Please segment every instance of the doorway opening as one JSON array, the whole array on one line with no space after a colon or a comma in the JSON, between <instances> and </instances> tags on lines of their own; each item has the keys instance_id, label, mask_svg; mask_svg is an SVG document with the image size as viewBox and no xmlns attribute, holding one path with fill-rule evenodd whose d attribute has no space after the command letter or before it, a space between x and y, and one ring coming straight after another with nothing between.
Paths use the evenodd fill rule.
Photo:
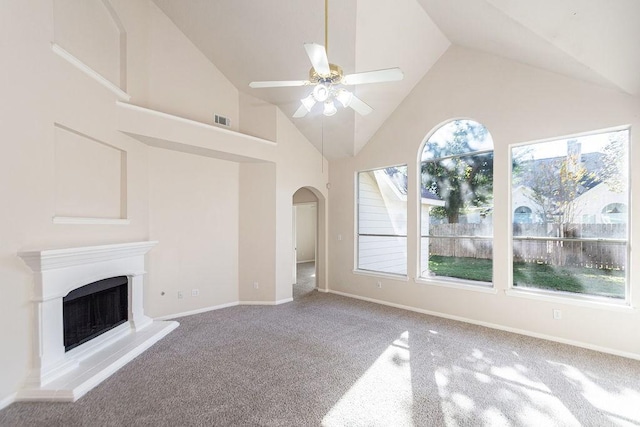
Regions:
<instances>
[{"instance_id":1,"label":"doorway opening","mask_svg":"<svg viewBox=\"0 0 640 427\"><path fill-rule=\"evenodd\" d=\"M318 242L318 199L315 194L308 189L304 188L300 188L293 196L293 238L294 270L293 274L294 280L293 289L292 293L294 300L305 296L313 292L317 287L317 264Z\"/></svg>"}]
</instances>

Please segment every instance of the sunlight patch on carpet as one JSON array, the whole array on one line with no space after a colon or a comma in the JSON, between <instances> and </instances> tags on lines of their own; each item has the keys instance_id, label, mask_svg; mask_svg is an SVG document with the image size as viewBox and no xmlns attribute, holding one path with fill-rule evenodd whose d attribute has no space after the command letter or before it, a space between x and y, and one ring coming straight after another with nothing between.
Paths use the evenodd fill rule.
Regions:
<instances>
[{"instance_id":1,"label":"sunlight patch on carpet","mask_svg":"<svg viewBox=\"0 0 640 427\"><path fill-rule=\"evenodd\" d=\"M352 425L384 426L413 425L412 412L413 396L411 378L410 355L408 341L410 332L406 331L385 350L369 368L340 399L322 420L322 425L326 427Z\"/></svg>"}]
</instances>

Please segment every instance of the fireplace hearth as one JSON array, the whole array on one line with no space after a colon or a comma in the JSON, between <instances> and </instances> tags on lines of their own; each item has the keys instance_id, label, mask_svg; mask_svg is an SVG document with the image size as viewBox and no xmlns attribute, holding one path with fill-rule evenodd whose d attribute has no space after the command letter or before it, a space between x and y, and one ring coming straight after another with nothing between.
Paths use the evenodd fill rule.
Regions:
<instances>
[{"instance_id":1,"label":"fireplace hearth","mask_svg":"<svg viewBox=\"0 0 640 427\"><path fill-rule=\"evenodd\" d=\"M56 401L75 401L142 352L161 339L178 326L176 321L155 321L144 314L143 299L143 277L145 273L145 255L157 242L148 241L76 248L23 251L18 254L34 273L34 284L32 300L34 317L33 336L32 369L23 389L17 395L17 400Z\"/></svg>"}]
</instances>

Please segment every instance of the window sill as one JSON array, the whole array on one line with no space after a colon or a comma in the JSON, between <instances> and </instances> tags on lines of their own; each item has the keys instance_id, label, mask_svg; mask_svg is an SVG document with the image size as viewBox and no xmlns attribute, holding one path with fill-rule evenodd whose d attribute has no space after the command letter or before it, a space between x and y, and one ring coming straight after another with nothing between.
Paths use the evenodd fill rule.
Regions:
<instances>
[{"instance_id":1,"label":"window sill","mask_svg":"<svg viewBox=\"0 0 640 427\"><path fill-rule=\"evenodd\" d=\"M365 270L361 270L355 269L357 270L353 270L353 273L359 275L375 277L380 277L406 282L408 281L408 276L399 274L388 273L371 271Z\"/></svg>"},{"instance_id":2,"label":"window sill","mask_svg":"<svg viewBox=\"0 0 640 427\"><path fill-rule=\"evenodd\" d=\"M432 279L420 278L415 278L415 282L418 284L422 284L443 287L456 289L467 290L490 294L497 294L497 289L491 285L484 284L487 282L481 282L459 279L440 277Z\"/></svg>"},{"instance_id":3,"label":"window sill","mask_svg":"<svg viewBox=\"0 0 640 427\"><path fill-rule=\"evenodd\" d=\"M550 293L550 292L525 289L514 289L512 288L504 291L507 296L537 300L591 308L597 308L607 310L629 313L635 312L635 308L631 306L629 302L625 301L615 302L617 301L610 301L596 297L573 295Z\"/></svg>"}]
</instances>

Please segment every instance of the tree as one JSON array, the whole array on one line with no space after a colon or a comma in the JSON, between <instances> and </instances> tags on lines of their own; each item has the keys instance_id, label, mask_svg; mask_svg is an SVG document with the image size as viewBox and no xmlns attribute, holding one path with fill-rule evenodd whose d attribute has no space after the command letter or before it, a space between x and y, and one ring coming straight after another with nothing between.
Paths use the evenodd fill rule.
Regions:
<instances>
[{"instance_id":1,"label":"tree","mask_svg":"<svg viewBox=\"0 0 640 427\"><path fill-rule=\"evenodd\" d=\"M613 133L609 135L609 142L604 149L603 168L600 174L600 178L608 187L610 191L617 193L622 193L626 188L628 181L626 163L628 140L628 130Z\"/></svg>"},{"instance_id":2,"label":"tree","mask_svg":"<svg viewBox=\"0 0 640 427\"><path fill-rule=\"evenodd\" d=\"M595 180L593 174L589 173L581 161L581 155L579 149L579 143L575 140L569 140L567 144L567 155L562 157L544 158L546 159L517 160L517 165L514 169L514 181L527 186L531 189L529 196L538 208L538 215L547 223L565 224L565 227L559 227L560 237L564 237L568 231L566 225L575 224L576 200Z\"/></svg>"},{"instance_id":3,"label":"tree","mask_svg":"<svg viewBox=\"0 0 640 427\"><path fill-rule=\"evenodd\" d=\"M489 134L485 127L479 123L467 120L456 120L448 126L453 126L445 141L432 137L427 143L424 150L432 160L423 161L421 167L423 189L437 196L445 202L445 206L432 208L431 215L438 217L446 217L449 223L459 223L459 215L472 207L487 207L492 198L493 188L493 152L482 151L478 153L476 147L483 146Z\"/></svg>"}]
</instances>

